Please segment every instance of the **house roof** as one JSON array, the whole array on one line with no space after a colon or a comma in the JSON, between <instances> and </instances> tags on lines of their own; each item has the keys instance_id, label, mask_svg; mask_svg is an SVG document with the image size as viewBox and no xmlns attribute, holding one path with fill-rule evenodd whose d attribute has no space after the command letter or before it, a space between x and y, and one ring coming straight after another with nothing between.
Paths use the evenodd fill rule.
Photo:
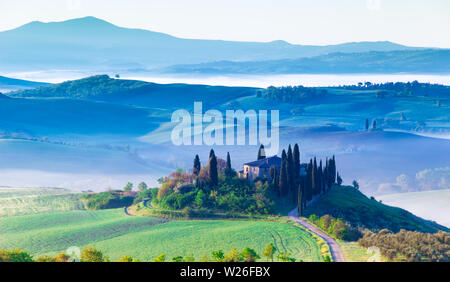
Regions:
<instances>
[{"instance_id":1,"label":"house roof","mask_svg":"<svg viewBox=\"0 0 450 282\"><path fill-rule=\"evenodd\" d=\"M281 167L281 158L275 155L271 157L243 164L245 165L253 167L265 168L269 168L272 166Z\"/></svg>"}]
</instances>

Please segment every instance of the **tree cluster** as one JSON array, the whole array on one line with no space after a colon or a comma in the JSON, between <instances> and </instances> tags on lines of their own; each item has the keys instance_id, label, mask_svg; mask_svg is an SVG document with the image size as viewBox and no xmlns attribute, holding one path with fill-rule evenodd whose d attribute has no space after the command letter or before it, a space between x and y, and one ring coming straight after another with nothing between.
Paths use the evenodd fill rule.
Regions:
<instances>
[{"instance_id":1,"label":"tree cluster","mask_svg":"<svg viewBox=\"0 0 450 282\"><path fill-rule=\"evenodd\" d=\"M192 173L181 170L172 173L167 177L162 180L162 185L158 192L157 197L153 199L153 203L162 208L173 209L178 210L188 208L196 209L196 212L201 209L205 214L210 210L232 213L268 214L273 212L274 204L269 183L261 181L251 182L246 179L239 178L231 165L231 157L228 152L225 160L218 158L213 150L211 150L207 164L202 167L199 156L195 155L192 171Z\"/></svg>"},{"instance_id":2,"label":"tree cluster","mask_svg":"<svg viewBox=\"0 0 450 282\"><path fill-rule=\"evenodd\" d=\"M364 232L364 236L358 241L359 245L367 248L370 247L375 246L379 248L382 255L392 261L400 261L404 260L412 262L450 262L450 234L442 231L432 234L401 230L397 233L393 233L385 228L376 233L367 230Z\"/></svg>"},{"instance_id":3,"label":"tree cluster","mask_svg":"<svg viewBox=\"0 0 450 282\"><path fill-rule=\"evenodd\" d=\"M325 95L328 92L324 89L310 87L306 87L299 85L301 86L293 86L277 87L271 86L266 89L265 94L265 98L276 101L280 102L291 103L301 103L312 98L320 97Z\"/></svg>"}]
</instances>

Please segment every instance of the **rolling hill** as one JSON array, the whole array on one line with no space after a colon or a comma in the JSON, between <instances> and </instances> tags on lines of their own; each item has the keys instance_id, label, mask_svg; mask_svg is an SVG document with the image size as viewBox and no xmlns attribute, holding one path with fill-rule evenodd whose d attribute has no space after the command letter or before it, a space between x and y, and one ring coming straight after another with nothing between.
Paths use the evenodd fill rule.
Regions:
<instances>
[{"instance_id":1,"label":"rolling hill","mask_svg":"<svg viewBox=\"0 0 450 282\"><path fill-rule=\"evenodd\" d=\"M33 256L54 255L72 246L84 247L93 246L99 249L112 260L117 260L123 256L130 256L143 261L151 261L161 254L165 254L168 260L178 255L184 256L193 255L197 261L206 255L211 258L211 252L221 249L225 252L229 252L231 247L242 249L246 247L254 248L260 254L268 243L272 243L281 251L288 251L296 260L313 261L322 261L320 249L315 238L304 230L284 223L257 221L169 221L160 218L140 217L125 216L123 209L94 211L71 211L2 218L2 222L0 248L7 249L19 248L30 251Z\"/></svg>"},{"instance_id":2,"label":"rolling hill","mask_svg":"<svg viewBox=\"0 0 450 282\"><path fill-rule=\"evenodd\" d=\"M42 213L47 213L59 211L84 210L84 205L80 199L80 194L66 189L54 188L29 188L7 187L0 187L0 217L23 215Z\"/></svg>"},{"instance_id":3,"label":"rolling hill","mask_svg":"<svg viewBox=\"0 0 450 282\"><path fill-rule=\"evenodd\" d=\"M189 65L176 65L162 69L161 72L170 73L224 74L319 74L326 73L330 74L337 73L450 73L450 50L426 49L428 50L408 50L386 51L384 52L376 51L356 53L334 53L312 57L292 59L239 62L226 61Z\"/></svg>"},{"instance_id":4,"label":"rolling hill","mask_svg":"<svg viewBox=\"0 0 450 282\"><path fill-rule=\"evenodd\" d=\"M224 103L230 100L255 94L257 88L247 87L231 87L200 85L176 84L159 84L133 80L114 79L104 75L98 75L78 80L70 81L39 88L12 92L7 96L18 98L56 98L79 99L118 103L125 105L133 105L154 108L193 107L194 101L202 101L204 105L214 105Z\"/></svg>"},{"instance_id":5,"label":"rolling hill","mask_svg":"<svg viewBox=\"0 0 450 282\"><path fill-rule=\"evenodd\" d=\"M0 76L0 91L7 92L16 90L27 89L36 88L42 86L46 86L50 84L48 83L36 82L32 81L17 79ZM0 98L2 98L2 95L0 95Z\"/></svg>"},{"instance_id":6,"label":"rolling hill","mask_svg":"<svg viewBox=\"0 0 450 282\"><path fill-rule=\"evenodd\" d=\"M138 29L123 28L94 17L86 17L60 22L31 22L12 30L0 32L0 62L3 69L26 70L34 69L53 68L63 69L86 68L101 70L110 69L130 69L139 70L178 64L192 64L225 60L234 61L259 61L308 57L316 56L338 52L349 53L375 51L412 50L419 49L388 42L358 42L324 46L296 45L281 41L276 41L264 43L254 42L239 42L216 40L199 40L178 38L162 33Z\"/></svg>"},{"instance_id":7,"label":"rolling hill","mask_svg":"<svg viewBox=\"0 0 450 282\"><path fill-rule=\"evenodd\" d=\"M448 232L450 229L434 222L422 219L403 209L386 205L374 199L369 198L359 191L352 187L348 186L334 186L329 192L322 197L318 199L306 208L305 217L314 214L321 216L327 214L337 218L342 218L355 226L359 226L373 230L388 229L396 233L401 229L413 231L426 232L434 233L440 230Z\"/></svg>"}]
</instances>

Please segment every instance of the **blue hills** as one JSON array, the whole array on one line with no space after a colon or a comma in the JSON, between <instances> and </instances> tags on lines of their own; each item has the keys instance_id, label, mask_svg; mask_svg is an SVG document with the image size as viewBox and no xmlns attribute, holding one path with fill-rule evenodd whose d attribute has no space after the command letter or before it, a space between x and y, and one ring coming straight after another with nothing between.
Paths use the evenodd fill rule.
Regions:
<instances>
[{"instance_id":1,"label":"blue hills","mask_svg":"<svg viewBox=\"0 0 450 282\"><path fill-rule=\"evenodd\" d=\"M238 62L224 61L198 64L184 65L177 65L164 68L160 71L167 73L186 73L209 74L262 74L266 75L275 74L302 74L365 73L426 73L430 74L443 73L450 74L450 50L432 49L420 50L374 51L359 53L335 53L306 58L275 60Z\"/></svg>"},{"instance_id":2,"label":"blue hills","mask_svg":"<svg viewBox=\"0 0 450 282\"><path fill-rule=\"evenodd\" d=\"M206 160L211 146L202 146L191 148L174 146L170 141L172 127L171 114L178 109L191 110L195 101L203 101L204 109L213 108L223 112L228 109L257 110L276 109L280 111L280 141L283 148L289 143L301 143L303 161L313 156L324 157L335 154L339 160L340 171L348 184L356 178L363 190L375 192L382 183L396 187L395 178L404 173L414 178L417 172L430 168L445 167L449 163L442 153L449 151L449 140L414 135L410 132L448 132L449 108L448 87L433 87L433 93L440 89L440 95L418 91L411 94L390 90L381 99L375 90L347 87L328 87L326 95L306 97L299 103L282 100L275 100L264 97L264 89L245 87L223 87L203 85L173 84L158 84L139 81L115 79L102 75L73 81L6 93L9 98L0 99L0 177L3 169L17 168L25 180L32 179L38 181L36 185L48 185L49 176L25 174L24 170L57 171L61 173L75 172L88 174L100 170L98 179L109 178L111 171L129 170L130 175L125 176L119 181L144 180L131 175L136 171L141 175L151 175L153 180L178 167L189 168L192 164L192 154L199 154L202 160ZM240 168L243 163L253 159L258 146L218 146L215 150L219 156L225 156L228 150L233 158L233 167ZM364 131L365 119L376 119L378 127L385 131ZM389 129L399 129L409 133L388 132ZM109 182L98 187L108 188ZM3 178L11 172L4 170ZM20 185L31 185L19 180ZM70 184L63 187L80 187ZM16 185L11 182L3 185Z\"/></svg>"},{"instance_id":3,"label":"blue hills","mask_svg":"<svg viewBox=\"0 0 450 282\"><path fill-rule=\"evenodd\" d=\"M10 78L2 76L0 76L0 92L5 91L3 92L9 91L34 88L41 86L45 86L50 85L49 83L37 82L25 80ZM1 94L0 98L2 98Z\"/></svg>"},{"instance_id":4,"label":"blue hills","mask_svg":"<svg viewBox=\"0 0 450 282\"><path fill-rule=\"evenodd\" d=\"M284 41L262 42L240 42L216 40L184 39L162 33L139 29L123 28L94 17L86 17L59 22L31 22L12 30L0 32L0 61L3 69L39 69L53 67L61 69L87 68L108 69L125 69L142 70L155 69L172 65L205 63L219 61L231 61L235 62L292 59L320 56L338 52L343 53L358 53L374 51L383 52L413 50L423 50L424 48L409 47L385 41L375 42L356 42L324 46L302 45L291 44Z\"/></svg>"}]
</instances>

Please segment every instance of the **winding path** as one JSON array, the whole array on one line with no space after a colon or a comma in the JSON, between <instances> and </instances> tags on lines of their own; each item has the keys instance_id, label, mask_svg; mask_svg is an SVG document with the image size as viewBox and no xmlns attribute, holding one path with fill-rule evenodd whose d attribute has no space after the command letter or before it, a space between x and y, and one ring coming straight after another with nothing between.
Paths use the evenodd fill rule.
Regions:
<instances>
[{"instance_id":1,"label":"winding path","mask_svg":"<svg viewBox=\"0 0 450 282\"><path fill-rule=\"evenodd\" d=\"M295 209L290 212L289 213L289 219L296 222L300 224L313 233L317 235L323 239L330 247L332 258L334 262L345 262L345 258L343 253L340 247L336 241L328 235L315 226L303 219L298 217L298 211L296 207Z\"/></svg>"}]
</instances>

